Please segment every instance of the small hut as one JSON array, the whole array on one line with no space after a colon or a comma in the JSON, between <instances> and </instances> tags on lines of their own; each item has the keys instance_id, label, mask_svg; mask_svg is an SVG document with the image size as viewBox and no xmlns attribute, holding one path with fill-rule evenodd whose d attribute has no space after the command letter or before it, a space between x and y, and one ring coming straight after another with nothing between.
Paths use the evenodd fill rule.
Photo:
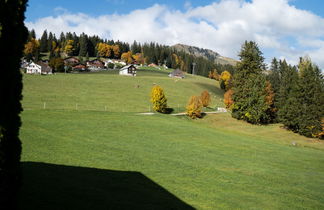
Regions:
<instances>
[{"instance_id":1,"label":"small hut","mask_svg":"<svg viewBox=\"0 0 324 210\"><path fill-rule=\"evenodd\" d=\"M175 69L174 71L169 74L169 77L179 78L183 79L185 76L184 77L184 72L179 69Z\"/></svg>"},{"instance_id":2,"label":"small hut","mask_svg":"<svg viewBox=\"0 0 324 210\"><path fill-rule=\"evenodd\" d=\"M119 70L119 74L122 75L132 76L136 76L137 69L136 68L134 65L129 65L125 66Z\"/></svg>"}]
</instances>

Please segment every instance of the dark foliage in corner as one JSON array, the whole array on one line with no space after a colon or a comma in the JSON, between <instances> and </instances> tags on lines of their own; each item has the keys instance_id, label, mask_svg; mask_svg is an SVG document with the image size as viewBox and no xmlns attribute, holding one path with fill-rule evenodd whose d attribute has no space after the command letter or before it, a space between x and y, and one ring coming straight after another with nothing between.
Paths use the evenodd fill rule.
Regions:
<instances>
[{"instance_id":1,"label":"dark foliage in corner","mask_svg":"<svg viewBox=\"0 0 324 210\"><path fill-rule=\"evenodd\" d=\"M28 32L24 24L24 13L26 9L27 0L2 0L0 3L0 47L1 61L2 65L0 69L0 125L1 129L0 144L0 206L2 210L5 206L9 209L15 209L16 197L20 184L21 177L20 168L21 143L19 139L19 129L21 125L20 114L22 107L20 101L22 98L22 76L20 72L20 59L23 53L23 48L28 36Z\"/></svg>"}]
</instances>

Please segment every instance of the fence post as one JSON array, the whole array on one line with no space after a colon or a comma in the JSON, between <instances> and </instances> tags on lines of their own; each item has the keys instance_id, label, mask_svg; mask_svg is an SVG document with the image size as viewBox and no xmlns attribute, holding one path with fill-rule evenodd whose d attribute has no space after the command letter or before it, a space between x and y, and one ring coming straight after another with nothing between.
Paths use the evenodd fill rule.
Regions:
<instances>
[{"instance_id":1,"label":"fence post","mask_svg":"<svg viewBox=\"0 0 324 210\"><path fill-rule=\"evenodd\" d=\"M43 107L43 109L46 109L46 102L44 102Z\"/></svg>"},{"instance_id":2,"label":"fence post","mask_svg":"<svg viewBox=\"0 0 324 210\"><path fill-rule=\"evenodd\" d=\"M105 111L107 111L107 106L105 106Z\"/></svg>"}]
</instances>

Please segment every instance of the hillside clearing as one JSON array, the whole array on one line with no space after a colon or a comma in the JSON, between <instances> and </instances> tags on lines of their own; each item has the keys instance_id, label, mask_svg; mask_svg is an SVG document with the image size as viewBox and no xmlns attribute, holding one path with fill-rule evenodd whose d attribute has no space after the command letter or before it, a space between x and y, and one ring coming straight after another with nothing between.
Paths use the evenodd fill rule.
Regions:
<instances>
[{"instance_id":1,"label":"hillside clearing","mask_svg":"<svg viewBox=\"0 0 324 210\"><path fill-rule=\"evenodd\" d=\"M211 107L223 107L223 103L222 99L223 91L218 88L218 83L214 80L207 79L199 76L195 76L187 75L185 79L168 78L168 71L164 70L146 70L139 70L137 77L118 76L118 71L108 71L99 73L69 74L58 74L49 76L29 75L24 75L24 99L23 103L24 109L30 110L33 109L49 109L72 110L91 110L115 112L146 112L151 111L150 94L151 89L154 84L158 84L163 88L168 100L168 106L174 109L175 112L183 112L188 101L191 95L200 95L202 91L207 90L211 93L213 97Z\"/></svg>"},{"instance_id":2,"label":"hillside clearing","mask_svg":"<svg viewBox=\"0 0 324 210\"><path fill-rule=\"evenodd\" d=\"M51 76L24 75L24 94L22 119L23 123L20 134L23 146L22 156L24 177L24 183L20 196L20 205L26 209L59 209L63 207L79 209L103 209L107 208L146 209L238 209L324 209L323 193L324 179L324 146L322 142L306 138L283 129L277 124L265 126L252 125L231 118L229 113L210 115L198 120L192 120L185 116L173 116L160 114L148 115L137 114L148 111L150 89L154 83L163 86L168 100L168 104L178 112L182 112L190 95L198 95L205 89L209 90L214 96L211 107L222 106L222 92L214 80L189 75L186 79L180 80L167 78L167 71L154 70L141 70L136 78L118 76L113 72L86 74L59 74ZM108 106L106 112L103 106ZM181 107L176 110L179 103Z\"/></svg>"}]
</instances>

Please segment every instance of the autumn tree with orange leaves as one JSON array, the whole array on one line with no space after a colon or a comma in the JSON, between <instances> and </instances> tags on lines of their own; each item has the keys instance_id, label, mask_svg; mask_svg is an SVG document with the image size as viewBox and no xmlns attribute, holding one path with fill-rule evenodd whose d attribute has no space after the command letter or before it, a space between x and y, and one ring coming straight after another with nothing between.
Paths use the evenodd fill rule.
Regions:
<instances>
[{"instance_id":1,"label":"autumn tree with orange leaves","mask_svg":"<svg viewBox=\"0 0 324 210\"><path fill-rule=\"evenodd\" d=\"M39 41L34 38L31 38L31 40L25 44L24 49L24 55L29 59L38 57L40 46Z\"/></svg>"},{"instance_id":2,"label":"autumn tree with orange leaves","mask_svg":"<svg viewBox=\"0 0 324 210\"><path fill-rule=\"evenodd\" d=\"M226 108L228 109L232 109L232 106L234 102L232 98L233 92L232 88L231 90L230 88L229 90L225 92L224 97L224 103Z\"/></svg>"},{"instance_id":3,"label":"autumn tree with orange leaves","mask_svg":"<svg viewBox=\"0 0 324 210\"><path fill-rule=\"evenodd\" d=\"M209 92L206 90L202 92L200 97L201 101L203 107L208 107L209 103L210 105L211 99Z\"/></svg>"},{"instance_id":4,"label":"autumn tree with orange leaves","mask_svg":"<svg viewBox=\"0 0 324 210\"><path fill-rule=\"evenodd\" d=\"M202 109L203 105L200 97L198 96L191 96L189 100L188 104L186 108L186 113L189 117L193 119L200 118L202 115Z\"/></svg>"},{"instance_id":5,"label":"autumn tree with orange leaves","mask_svg":"<svg viewBox=\"0 0 324 210\"><path fill-rule=\"evenodd\" d=\"M127 52L126 52L121 55L121 59L123 60L128 64L132 63L134 61L133 58L132 53L133 52L129 51Z\"/></svg>"}]
</instances>

